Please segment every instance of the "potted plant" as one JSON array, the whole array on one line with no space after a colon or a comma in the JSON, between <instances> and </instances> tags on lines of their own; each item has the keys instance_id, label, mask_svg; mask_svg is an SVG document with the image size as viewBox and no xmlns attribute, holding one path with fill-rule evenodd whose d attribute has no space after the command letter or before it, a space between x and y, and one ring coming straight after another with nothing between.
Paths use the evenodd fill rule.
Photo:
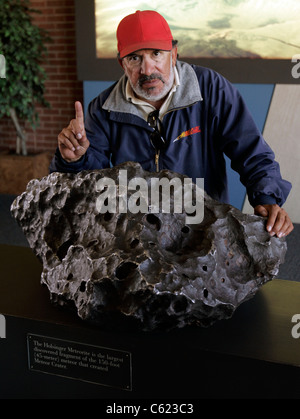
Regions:
<instances>
[{"instance_id":1,"label":"potted plant","mask_svg":"<svg viewBox=\"0 0 300 419\"><path fill-rule=\"evenodd\" d=\"M39 12L31 8L29 0L9 0L0 2L0 52L2 60L2 72L0 80L0 118L10 117L16 130L16 144L15 153L21 157L28 155L26 140L27 136L25 129L25 123L35 129L39 122L39 116L35 105L50 106L44 97L46 74L41 65L45 58L46 52L45 43L51 41L46 31L33 24L33 14ZM26 171L28 174L29 164L28 159L22 159L27 166L21 177L22 186L13 191L13 186L8 186L7 182L16 177L16 169L20 163L12 162L5 163L3 159L9 155L2 155L1 160L5 164L1 169L1 181L3 185L0 192L8 192L2 190L9 187L8 193L19 193L20 189L24 188L24 182L31 180L25 178ZM29 177L36 177L36 171L29 170ZM13 173L7 174L8 167L14 169ZM46 174L44 169L42 175Z\"/></svg>"}]
</instances>

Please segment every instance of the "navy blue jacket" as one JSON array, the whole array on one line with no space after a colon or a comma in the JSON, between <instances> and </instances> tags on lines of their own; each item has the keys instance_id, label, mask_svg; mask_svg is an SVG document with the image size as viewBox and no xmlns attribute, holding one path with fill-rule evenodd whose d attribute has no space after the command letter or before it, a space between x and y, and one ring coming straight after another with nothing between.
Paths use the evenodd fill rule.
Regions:
<instances>
[{"instance_id":1,"label":"navy blue jacket","mask_svg":"<svg viewBox=\"0 0 300 419\"><path fill-rule=\"evenodd\" d=\"M261 135L237 89L221 75L209 69L177 61L177 68L180 81L167 112L163 118L163 129L167 147L159 156L159 169L168 169L178 173L184 174L193 179L204 178L206 192L217 201L228 203L228 194L226 168L224 153L230 158L232 168L239 173L241 181L246 188L250 204L254 206L258 204L274 204L283 205L291 188L291 184L282 179L278 163L274 159L274 154ZM100 169L128 161L139 162L146 171L156 171L155 158L155 151L149 140L152 129L143 118L138 108L126 100L124 93L127 79L125 74L120 80L93 100L89 106L85 121L85 127L90 146L83 158L74 163L68 163L63 160L58 149L50 166L50 171L71 172L78 172L83 170Z\"/></svg>"}]
</instances>

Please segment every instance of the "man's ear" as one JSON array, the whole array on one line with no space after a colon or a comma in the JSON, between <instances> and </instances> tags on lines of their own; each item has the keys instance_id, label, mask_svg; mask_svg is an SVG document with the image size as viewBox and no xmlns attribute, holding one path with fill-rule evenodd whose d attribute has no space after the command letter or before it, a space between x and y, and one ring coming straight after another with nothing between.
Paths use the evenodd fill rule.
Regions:
<instances>
[{"instance_id":1,"label":"man's ear","mask_svg":"<svg viewBox=\"0 0 300 419\"><path fill-rule=\"evenodd\" d=\"M172 65L175 66L176 64L178 50L177 46L174 46L171 51L172 55Z\"/></svg>"},{"instance_id":2,"label":"man's ear","mask_svg":"<svg viewBox=\"0 0 300 419\"><path fill-rule=\"evenodd\" d=\"M123 63L122 59L118 58L118 61L121 67L124 69L123 64Z\"/></svg>"}]
</instances>

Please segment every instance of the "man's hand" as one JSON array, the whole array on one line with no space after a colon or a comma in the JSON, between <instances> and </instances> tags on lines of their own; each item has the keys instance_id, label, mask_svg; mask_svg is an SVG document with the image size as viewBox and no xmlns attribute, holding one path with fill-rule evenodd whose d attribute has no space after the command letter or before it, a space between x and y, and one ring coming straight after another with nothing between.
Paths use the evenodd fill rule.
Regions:
<instances>
[{"instance_id":1,"label":"man's hand","mask_svg":"<svg viewBox=\"0 0 300 419\"><path fill-rule=\"evenodd\" d=\"M277 237L281 237L286 236L294 229L294 227L287 213L284 209L280 207L276 204L271 205L269 204L262 205L257 205L254 209L254 213L261 216L268 217L266 228L268 232L269 232L271 236L277 235Z\"/></svg>"},{"instance_id":2,"label":"man's hand","mask_svg":"<svg viewBox=\"0 0 300 419\"><path fill-rule=\"evenodd\" d=\"M85 153L90 144L86 136L84 124L84 118L83 109L81 103L77 101L75 104L75 112L76 116L75 119L71 120L69 125L66 129L65 127L58 136L58 145L62 158L68 162L74 162L80 159Z\"/></svg>"}]
</instances>

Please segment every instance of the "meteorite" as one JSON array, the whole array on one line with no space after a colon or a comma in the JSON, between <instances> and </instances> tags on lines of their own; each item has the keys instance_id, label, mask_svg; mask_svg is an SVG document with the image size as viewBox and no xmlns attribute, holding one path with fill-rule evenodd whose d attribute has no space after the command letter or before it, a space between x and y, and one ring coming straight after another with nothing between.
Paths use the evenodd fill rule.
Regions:
<instances>
[{"instance_id":1,"label":"meteorite","mask_svg":"<svg viewBox=\"0 0 300 419\"><path fill-rule=\"evenodd\" d=\"M152 179L180 179L183 188L188 177L166 170L156 173L145 172L138 163L128 162L112 168L74 173L53 173L43 178L30 181L25 192L16 198L11 207L11 212L21 226L30 246L42 264L41 283L48 287L51 302L64 306L72 306L81 319L101 325L119 321L130 322L136 327L146 331L157 330L166 330L192 325L206 327L221 319L229 319L240 304L253 297L261 286L275 277L284 258L287 248L285 238L271 237L265 227L267 219L254 215L244 214L233 206L218 202L204 193L197 196L197 186L193 191L190 202L179 211L174 210L178 207L178 187L170 196L170 211L163 210L153 211L153 203L146 193L146 188L137 195L137 190L122 189L118 183L120 171L126 171L128 182L143 179L150 191ZM191 211L202 198L203 214L200 222L187 222L193 215ZM109 194L109 183L103 188L103 179L111 179L118 188ZM122 201L112 206L110 198L117 194ZM160 197L164 203L166 197L161 191ZM130 211L133 201L136 205L134 211ZM180 194L183 203L185 194Z\"/></svg>"}]
</instances>

